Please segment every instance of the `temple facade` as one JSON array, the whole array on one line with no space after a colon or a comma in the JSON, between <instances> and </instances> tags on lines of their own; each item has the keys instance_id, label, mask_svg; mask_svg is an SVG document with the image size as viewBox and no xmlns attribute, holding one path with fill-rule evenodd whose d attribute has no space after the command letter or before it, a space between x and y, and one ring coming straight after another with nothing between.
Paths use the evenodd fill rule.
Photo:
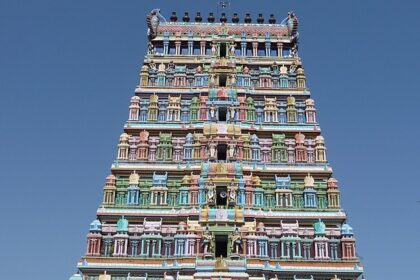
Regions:
<instances>
[{"instance_id":1,"label":"temple facade","mask_svg":"<svg viewBox=\"0 0 420 280\"><path fill-rule=\"evenodd\" d=\"M260 14L254 21L248 13L241 22L237 13L230 19L223 13L216 19L212 13L204 20L199 12L191 19L187 12L180 18L173 12L167 22L156 8L147 17L148 49L140 72L139 83L128 109L128 119L119 140L115 160L103 188L103 200L89 229L85 254L78 263L79 272L69 279L76 280L276 280L280 279L353 280L362 278L363 268L355 250L355 237L340 203L340 188L328 163L327 150L316 116L315 103L307 86L304 68L298 52L298 18L291 11L283 21L277 21L272 14L266 21Z\"/></svg>"}]
</instances>

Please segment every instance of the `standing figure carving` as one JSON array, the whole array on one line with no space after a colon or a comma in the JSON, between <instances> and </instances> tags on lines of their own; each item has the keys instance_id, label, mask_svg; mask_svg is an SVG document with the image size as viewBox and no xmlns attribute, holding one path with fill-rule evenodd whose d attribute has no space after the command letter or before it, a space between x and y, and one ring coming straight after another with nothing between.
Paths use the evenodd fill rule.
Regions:
<instances>
[{"instance_id":1,"label":"standing figure carving","mask_svg":"<svg viewBox=\"0 0 420 280\"><path fill-rule=\"evenodd\" d=\"M216 151L217 143L213 140L212 139L209 145L210 155L210 159L214 159L216 155Z\"/></svg>"},{"instance_id":2,"label":"standing figure carving","mask_svg":"<svg viewBox=\"0 0 420 280\"><path fill-rule=\"evenodd\" d=\"M236 83L236 74L231 74L230 77L230 83L233 87Z\"/></svg>"},{"instance_id":3,"label":"standing figure carving","mask_svg":"<svg viewBox=\"0 0 420 280\"><path fill-rule=\"evenodd\" d=\"M207 203L208 203L212 204L215 203L215 185L212 180L210 180L206 187L207 191Z\"/></svg>"},{"instance_id":4,"label":"standing figure carving","mask_svg":"<svg viewBox=\"0 0 420 280\"><path fill-rule=\"evenodd\" d=\"M234 181L234 179L233 178L228 188L229 195L228 197L229 199L229 203L234 203L236 202L237 192L236 194L237 186Z\"/></svg>"},{"instance_id":5,"label":"standing figure carving","mask_svg":"<svg viewBox=\"0 0 420 280\"><path fill-rule=\"evenodd\" d=\"M236 143L233 141L232 141L228 143L228 147L229 159L233 159L235 155L235 149Z\"/></svg>"},{"instance_id":6,"label":"standing figure carving","mask_svg":"<svg viewBox=\"0 0 420 280\"><path fill-rule=\"evenodd\" d=\"M175 69L175 65L173 61L171 60L168 64L168 68L166 69L170 72L173 72Z\"/></svg>"},{"instance_id":7,"label":"standing figure carving","mask_svg":"<svg viewBox=\"0 0 420 280\"><path fill-rule=\"evenodd\" d=\"M231 121L235 121L235 115L236 111L234 106L233 104L229 107L230 119Z\"/></svg>"},{"instance_id":8,"label":"standing figure carving","mask_svg":"<svg viewBox=\"0 0 420 280\"><path fill-rule=\"evenodd\" d=\"M238 228L236 228L234 232L230 234L231 246L231 253L236 254L240 254L242 249L242 238L238 230Z\"/></svg>"},{"instance_id":9,"label":"standing figure carving","mask_svg":"<svg viewBox=\"0 0 420 280\"><path fill-rule=\"evenodd\" d=\"M229 48L230 56L234 56L235 54L235 50L236 44L234 43L230 45Z\"/></svg>"},{"instance_id":10,"label":"standing figure carving","mask_svg":"<svg viewBox=\"0 0 420 280\"><path fill-rule=\"evenodd\" d=\"M211 254L213 253L214 245L214 236L210 233L208 229L203 234L202 246L204 251L204 254Z\"/></svg>"},{"instance_id":11,"label":"standing figure carving","mask_svg":"<svg viewBox=\"0 0 420 280\"><path fill-rule=\"evenodd\" d=\"M213 103L210 108L210 115L211 121L214 121L216 118L216 107Z\"/></svg>"},{"instance_id":12,"label":"standing figure carving","mask_svg":"<svg viewBox=\"0 0 420 280\"><path fill-rule=\"evenodd\" d=\"M217 51L218 47L217 44L213 43L211 45L211 51L213 56L217 55Z\"/></svg>"}]
</instances>

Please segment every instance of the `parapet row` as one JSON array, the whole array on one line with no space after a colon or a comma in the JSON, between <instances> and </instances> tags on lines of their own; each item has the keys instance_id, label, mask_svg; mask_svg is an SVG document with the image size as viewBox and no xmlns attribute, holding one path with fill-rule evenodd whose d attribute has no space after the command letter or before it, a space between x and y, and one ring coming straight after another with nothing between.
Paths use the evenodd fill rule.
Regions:
<instances>
[{"instance_id":1,"label":"parapet row","mask_svg":"<svg viewBox=\"0 0 420 280\"><path fill-rule=\"evenodd\" d=\"M311 175L307 175L304 181L300 180L292 181L290 176L282 177L277 175L270 180L266 178L263 182L259 176L251 175L240 176L236 179L231 179L226 182L219 182L205 175L207 171L203 171L200 175L188 175L168 178L168 173L162 174L153 173L153 177L147 176L141 177L136 172L132 173L129 178L121 176L117 179L114 175L107 176L104 188L103 207L135 207L139 208L162 207L209 207L224 208L240 207L262 209L306 209L310 210L319 209L340 209L340 194L336 180L332 177L327 181L315 181ZM205 214L201 213L209 219L209 213Z\"/></svg>"},{"instance_id":2,"label":"parapet row","mask_svg":"<svg viewBox=\"0 0 420 280\"><path fill-rule=\"evenodd\" d=\"M323 136L317 136L314 138L310 138L301 133L296 134L293 138L286 138L286 134L272 134L272 138L260 138L255 134L243 134L231 132L231 135L217 135L205 129L205 134L201 133L189 133L184 137L172 137L172 133L159 133L159 136L149 136L149 132L144 130L137 136L124 133L120 136L117 159L122 160L159 161L182 162L196 160L225 161L260 161L266 163L306 163L310 164L327 162L325 145Z\"/></svg>"},{"instance_id":3,"label":"parapet row","mask_svg":"<svg viewBox=\"0 0 420 280\"><path fill-rule=\"evenodd\" d=\"M200 257L210 259L215 257L215 241L228 243L228 256L236 258L240 257L257 258L304 260L350 260L355 259L355 240L353 236L353 229L347 224L328 227L320 220L311 226L300 226L298 222L294 223L282 223L265 227L263 222L246 222L239 226L235 226L235 230L228 235L222 237L227 240L220 240L220 236L215 236L210 229L202 226L196 221L179 222L177 226L163 224L162 221L149 221L145 219L143 224L130 224L126 218L122 217L118 221L116 225L104 225L98 220L93 221L90 226L90 232L87 237L88 241L86 256L120 257L166 258L179 257Z\"/></svg>"},{"instance_id":4,"label":"parapet row","mask_svg":"<svg viewBox=\"0 0 420 280\"><path fill-rule=\"evenodd\" d=\"M149 99L134 96L131 100L129 111L129 121L142 122L177 122L181 123L200 122L206 121L227 123L244 122L259 124L265 123L268 124L316 124L316 111L313 99L307 99L304 101L296 102L295 98L290 96L283 100L272 97L264 97L263 101L255 101L251 96L237 96L236 89L222 89L210 89L208 96L200 95L199 97L194 96L190 99L182 99L183 95L175 96L169 96L164 99L155 94L150 95Z\"/></svg>"},{"instance_id":5,"label":"parapet row","mask_svg":"<svg viewBox=\"0 0 420 280\"><path fill-rule=\"evenodd\" d=\"M284 65L277 65L276 62L270 66L261 67L235 66L235 70L228 73L216 72L212 70L210 65L206 65L194 67L188 67L185 65L176 65L171 62L166 65L161 62L157 68L155 63L152 60L148 65L144 64L141 69L140 78L140 87L232 87L256 89L267 89L271 88L280 89L287 89L289 88L306 89L306 78L304 73L304 69L293 64L288 67ZM225 61L226 66L231 63Z\"/></svg>"}]
</instances>

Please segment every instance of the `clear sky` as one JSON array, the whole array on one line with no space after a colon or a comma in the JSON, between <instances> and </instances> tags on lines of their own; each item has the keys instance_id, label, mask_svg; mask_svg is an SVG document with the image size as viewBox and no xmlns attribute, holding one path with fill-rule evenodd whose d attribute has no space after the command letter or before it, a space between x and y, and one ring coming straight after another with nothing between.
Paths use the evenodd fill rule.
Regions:
<instances>
[{"instance_id":1,"label":"clear sky","mask_svg":"<svg viewBox=\"0 0 420 280\"><path fill-rule=\"evenodd\" d=\"M1 176L0 211L0 279L22 279L30 274L32 279L55 280L67 279L74 272L77 259L84 254L89 223L95 218L95 212L101 200L104 179L116 154L116 146L128 113L129 100L139 79L138 74L145 51L146 41L145 16L150 9L159 7L167 18L174 9L180 17L187 10L193 15L199 10L206 17L209 11L217 12L216 1L73 0L69 1L49 0L26 1L18 0L0 0L0 172ZM358 251L364 262L367 279L417 279L420 262L420 226L419 145L416 141L420 139L418 73L420 53L420 22L418 1L368 1L364 0L342 1L245 1L233 0L231 11L239 13L242 19L247 11L255 18L261 12L266 18L273 12L280 21L290 9L296 12L300 21L300 54L304 63L307 80L318 108L318 118L326 140L328 156L342 190L342 203L350 217L349 222L354 228L358 242Z\"/></svg>"}]
</instances>

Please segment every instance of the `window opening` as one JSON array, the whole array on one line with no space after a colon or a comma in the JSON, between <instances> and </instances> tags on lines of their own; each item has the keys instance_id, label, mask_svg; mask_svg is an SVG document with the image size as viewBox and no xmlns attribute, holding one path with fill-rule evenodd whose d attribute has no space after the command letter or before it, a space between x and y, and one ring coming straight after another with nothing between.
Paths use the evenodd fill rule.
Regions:
<instances>
[{"instance_id":1,"label":"window opening","mask_svg":"<svg viewBox=\"0 0 420 280\"><path fill-rule=\"evenodd\" d=\"M216 187L216 196L217 194L216 205L219 206L226 206L227 204L227 188L225 187Z\"/></svg>"},{"instance_id":2,"label":"window opening","mask_svg":"<svg viewBox=\"0 0 420 280\"><path fill-rule=\"evenodd\" d=\"M219 117L218 120L221 121L225 122L227 118L227 108L223 107L221 107L219 108L218 117Z\"/></svg>"},{"instance_id":3,"label":"window opening","mask_svg":"<svg viewBox=\"0 0 420 280\"><path fill-rule=\"evenodd\" d=\"M217 148L217 159L220 160L226 160L227 146L226 144L219 144Z\"/></svg>"},{"instance_id":4,"label":"window opening","mask_svg":"<svg viewBox=\"0 0 420 280\"><path fill-rule=\"evenodd\" d=\"M226 57L226 52L227 46L226 48L226 43L221 43L220 46L220 57Z\"/></svg>"},{"instance_id":5,"label":"window opening","mask_svg":"<svg viewBox=\"0 0 420 280\"><path fill-rule=\"evenodd\" d=\"M225 74L221 74L220 76L219 74L219 86L224 87L226 87L227 76Z\"/></svg>"}]
</instances>

